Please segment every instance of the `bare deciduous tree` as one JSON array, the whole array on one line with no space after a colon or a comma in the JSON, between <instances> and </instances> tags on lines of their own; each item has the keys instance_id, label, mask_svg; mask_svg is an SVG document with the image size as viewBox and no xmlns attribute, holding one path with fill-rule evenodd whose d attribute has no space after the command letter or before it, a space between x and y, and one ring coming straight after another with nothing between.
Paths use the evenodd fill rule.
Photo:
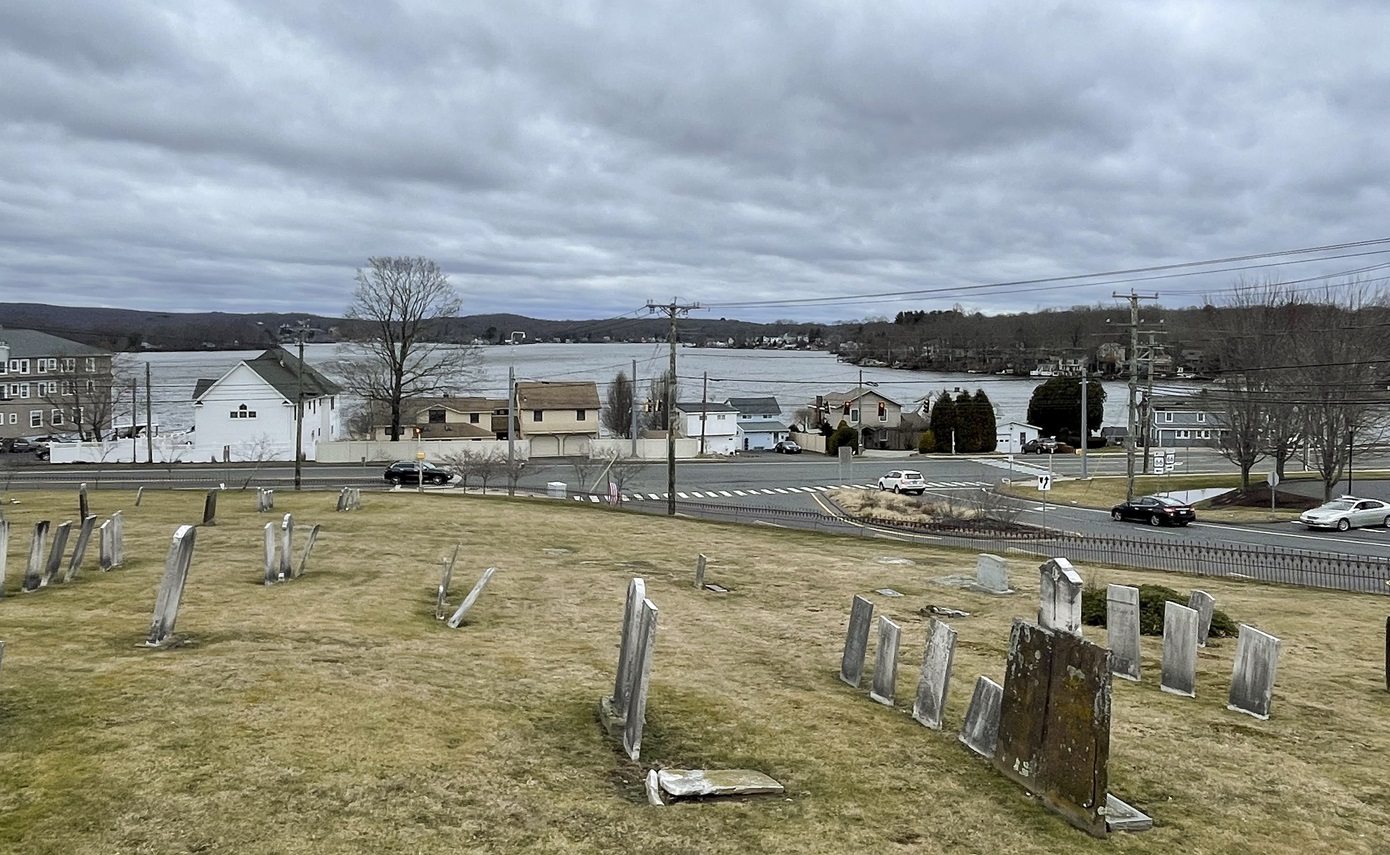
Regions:
<instances>
[{"instance_id":1,"label":"bare deciduous tree","mask_svg":"<svg viewBox=\"0 0 1390 855\"><path fill-rule=\"evenodd\" d=\"M134 375L129 359L119 357L112 357L110 373L78 371L86 366L87 357L79 356L74 357L58 354L59 371L46 381L40 382L44 390L40 396L50 407L62 414L62 422L72 426L81 438L101 441L111 426L121 392L127 390ZM135 418L132 423L139 423L141 419Z\"/></svg>"},{"instance_id":2,"label":"bare deciduous tree","mask_svg":"<svg viewBox=\"0 0 1390 855\"><path fill-rule=\"evenodd\" d=\"M389 419L389 438L397 442L403 434L403 417L409 399L457 391L475 378L480 356L474 347L444 342L445 324L459 315L463 303L436 262L423 258L388 258L370 257L367 268L359 269L352 302L346 313L348 318L362 323L355 333L364 352L361 358L345 360L338 368L346 388L364 400L382 404Z\"/></svg>"}]
</instances>

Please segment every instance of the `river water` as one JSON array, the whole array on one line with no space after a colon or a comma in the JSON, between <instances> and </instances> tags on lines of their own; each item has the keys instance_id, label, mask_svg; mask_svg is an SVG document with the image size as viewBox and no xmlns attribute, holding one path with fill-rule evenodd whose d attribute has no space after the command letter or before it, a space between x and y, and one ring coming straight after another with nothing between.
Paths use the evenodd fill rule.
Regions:
<instances>
[{"instance_id":1,"label":"river water","mask_svg":"<svg viewBox=\"0 0 1390 855\"><path fill-rule=\"evenodd\" d=\"M876 384L879 392L911 409L916 401L943 391L983 389L995 406L998 421L1025 420L1028 399L1041 380L983 375L917 372L890 368L859 367L838 361L832 354L812 351L743 350L679 347L677 351L680 400L697 402L706 391L711 402L733 397L776 396L786 417L813 401L816 395L851 390L861 381ZM649 380L669 367L669 352L665 344L539 344L481 347L477 382L468 385L467 393L497 398L506 397L508 371L513 369L518 380L597 381L602 401L607 385L620 369L631 375L635 361L639 395L645 397ZM144 422L144 365L150 365L153 417L165 433L193 426L192 394L199 378L217 379L241 361L263 352L255 351L163 352L131 355L139 387L139 422ZM333 363L343 358L348 346L339 344L308 344L304 360L333 377ZM1105 425L1124 425L1127 391L1123 382L1106 382ZM127 422L130 417L130 392L126 389L117 405L115 422Z\"/></svg>"}]
</instances>

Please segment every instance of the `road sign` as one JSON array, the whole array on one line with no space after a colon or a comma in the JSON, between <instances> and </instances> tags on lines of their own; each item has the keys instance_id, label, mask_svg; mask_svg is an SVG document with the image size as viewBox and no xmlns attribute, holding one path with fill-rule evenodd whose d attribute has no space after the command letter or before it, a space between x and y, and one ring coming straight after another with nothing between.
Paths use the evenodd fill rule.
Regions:
<instances>
[{"instance_id":1,"label":"road sign","mask_svg":"<svg viewBox=\"0 0 1390 855\"><path fill-rule=\"evenodd\" d=\"M1266 476L1266 484L1272 488L1278 486L1280 482L1280 478L1277 472L1271 470Z\"/></svg>"},{"instance_id":2,"label":"road sign","mask_svg":"<svg viewBox=\"0 0 1390 855\"><path fill-rule=\"evenodd\" d=\"M1045 473L1037 475L1037 488L1039 491L1046 492L1052 490L1052 475L1049 473Z\"/></svg>"},{"instance_id":3,"label":"road sign","mask_svg":"<svg viewBox=\"0 0 1390 855\"><path fill-rule=\"evenodd\" d=\"M1176 458L1176 454L1175 450L1167 450L1165 453L1165 459L1166 465L1170 470L1175 466Z\"/></svg>"},{"instance_id":4,"label":"road sign","mask_svg":"<svg viewBox=\"0 0 1390 855\"><path fill-rule=\"evenodd\" d=\"M1161 475L1165 473L1165 467L1164 458L1160 455L1155 455L1151 462L1152 474Z\"/></svg>"}]
</instances>

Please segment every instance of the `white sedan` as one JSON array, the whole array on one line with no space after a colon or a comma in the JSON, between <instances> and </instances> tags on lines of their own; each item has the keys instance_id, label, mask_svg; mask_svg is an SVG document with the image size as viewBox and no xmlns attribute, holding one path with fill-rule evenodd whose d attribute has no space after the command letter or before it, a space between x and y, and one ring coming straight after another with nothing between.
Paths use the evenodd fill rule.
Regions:
<instances>
[{"instance_id":1,"label":"white sedan","mask_svg":"<svg viewBox=\"0 0 1390 855\"><path fill-rule=\"evenodd\" d=\"M913 470L895 470L879 478L877 483L880 490L890 489L897 493L914 493L921 496L926 488L926 484L921 473Z\"/></svg>"},{"instance_id":2,"label":"white sedan","mask_svg":"<svg viewBox=\"0 0 1390 855\"><path fill-rule=\"evenodd\" d=\"M1376 499L1361 499L1350 496L1345 496L1305 512L1299 518L1301 523L1311 529L1336 529L1340 531L1346 531L1353 527L1390 525L1390 504Z\"/></svg>"}]
</instances>

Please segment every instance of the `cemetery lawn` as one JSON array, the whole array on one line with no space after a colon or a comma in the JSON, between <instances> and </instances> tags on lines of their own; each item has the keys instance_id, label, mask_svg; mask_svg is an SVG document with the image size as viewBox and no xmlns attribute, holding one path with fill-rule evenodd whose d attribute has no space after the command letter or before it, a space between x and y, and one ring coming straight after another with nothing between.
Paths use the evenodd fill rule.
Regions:
<instances>
[{"instance_id":1,"label":"cemetery lawn","mask_svg":"<svg viewBox=\"0 0 1390 855\"><path fill-rule=\"evenodd\" d=\"M142 650L169 541L176 525L201 519L202 492L147 492L138 509L129 491L92 491L93 514L125 509L125 567L96 571L96 542L77 581L23 595L18 590L34 521L75 517L76 493L23 493L2 508L12 525L0 633L0 852L52 855L111 853L782 853L1384 853L1390 810L1384 767L1390 748L1381 640L1390 599L1079 566L1088 583L1157 583L1212 592L1220 610L1284 639L1270 721L1262 722L1224 708L1236 642L1220 638L1200 654L1196 699L1173 697L1157 687L1161 641L1143 639L1144 683L1115 680L1110 790L1155 817L1155 830L1098 841L1071 829L955 740L977 675L1002 681L1011 619L1037 617L1037 557L1008 555L1016 597L989 597L934 582L939 576L973 573L975 554L916 544L644 516L558 502L406 493L365 493L361 511L334 514L336 493L277 493L275 514L255 514L255 492L222 493L216 526L200 528L172 649ZM660 611L641 763L632 763L600 731L594 708L613 688L625 588L639 574ZM836 679L852 595L864 594L904 628L894 709ZM783 782L786 795L648 807L641 780L649 767L758 769ZM929 604L963 609L943 732L928 731L910 717ZM262 586L262 526L288 512L323 529L304 577L269 588ZM499 569L462 628L450 631L433 616L440 561L461 543L449 604L457 606L485 566ZM730 593L696 592L691 584L698 552L710 555L706 579Z\"/></svg>"}]
</instances>

